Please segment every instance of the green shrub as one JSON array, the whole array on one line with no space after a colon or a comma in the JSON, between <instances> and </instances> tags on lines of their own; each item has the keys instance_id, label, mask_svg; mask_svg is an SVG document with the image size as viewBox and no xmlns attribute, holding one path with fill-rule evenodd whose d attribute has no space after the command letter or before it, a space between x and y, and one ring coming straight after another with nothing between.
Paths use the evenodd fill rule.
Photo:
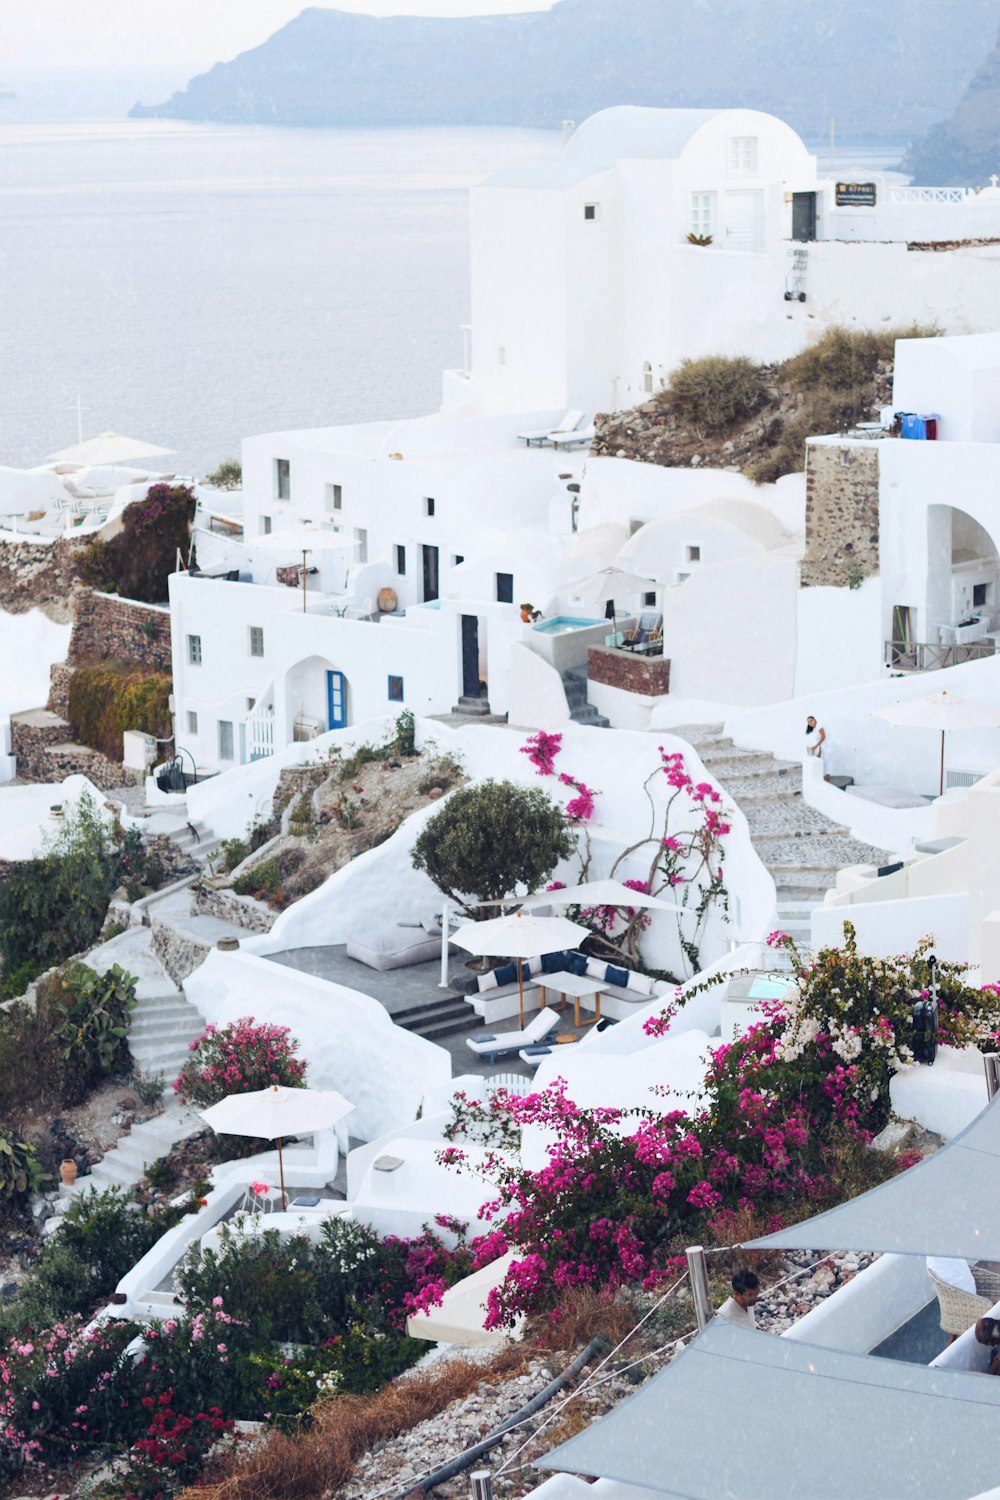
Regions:
<instances>
[{"instance_id":1,"label":"green shrub","mask_svg":"<svg viewBox=\"0 0 1000 1500\"><path fill-rule=\"evenodd\" d=\"M236 879L233 884L234 891L238 894L252 896L259 900L268 901L278 892L282 881L282 870L279 860L276 856L263 861L250 869Z\"/></svg>"},{"instance_id":2,"label":"green shrub","mask_svg":"<svg viewBox=\"0 0 1000 1500\"><path fill-rule=\"evenodd\" d=\"M118 853L113 832L99 814L92 798L84 793L66 818L54 842L44 856L17 864L0 887L0 961L5 976L12 976L24 966L34 966L36 974L93 945L102 929L109 901L119 879Z\"/></svg>"},{"instance_id":3,"label":"green shrub","mask_svg":"<svg viewBox=\"0 0 1000 1500\"><path fill-rule=\"evenodd\" d=\"M81 573L85 581L100 589L145 602L162 603L168 598L167 579L176 569L177 551L186 555L196 503L193 490L186 486L162 483L151 486L145 499L128 505L122 515L122 530L108 542L99 538L91 542L81 560Z\"/></svg>"},{"instance_id":4,"label":"green shrub","mask_svg":"<svg viewBox=\"0 0 1000 1500\"><path fill-rule=\"evenodd\" d=\"M123 753L123 731L128 730L140 731L165 740L172 730L169 700L173 682L169 674L127 662L77 667L70 681L68 715L79 741L119 762Z\"/></svg>"},{"instance_id":5,"label":"green shrub","mask_svg":"<svg viewBox=\"0 0 1000 1500\"><path fill-rule=\"evenodd\" d=\"M207 483L217 489L226 490L239 490L242 486L242 466L239 460L228 459L221 462L216 470L206 474L205 479Z\"/></svg>"},{"instance_id":6,"label":"green shrub","mask_svg":"<svg viewBox=\"0 0 1000 1500\"><path fill-rule=\"evenodd\" d=\"M684 359L673 372L659 400L691 435L698 437L721 435L731 430L767 405L769 398L762 370L746 357L707 356L699 359Z\"/></svg>"},{"instance_id":7,"label":"green shrub","mask_svg":"<svg viewBox=\"0 0 1000 1500\"><path fill-rule=\"evenodd\" d=\"M228 873L235 869L246 858L250 851L247 843L239 837L223 840L221 846L221 865L223 870Z\"/></svg>"},{"instance_id":8,"label":"green shrub","mask_svg":"<svg viewBox=\"0 0 1000 1500\"><path fill-rule=\"evenodd\" d=\"M53 1033L60 1046L64 1069L64 1093L68 1103L73 1092L82 1099L100 1079L130 1067L128 1044L129 1018L136 1005L135 978L116 964L100 976L82 963L69 965L59 981L59 992L56 997Z\"/></svg>"},{"instance_id":9,"label":"green shrub","mask_svg":"<svg viewBox=\"0 0 1000 1500\"><path fill-rule=\"evenodd\" d=\"M49 1007L40 998L34 1006L19 1002L0 1012L0 1097L3 1119L8 1120L39 1112L61 1102L63 1071L60 1049L52 1028Z\"/></svg>"},{"instance_id":10,"label":"green shrub","mask_svg":"<svg viewBox=\"0 0 1000 1500\"><path fill-rule=\"evenodd\" d=\"M575 834L567 825L562 811L540 788L490 780L455 790L439 812L429 819L412 847L413 867L425 871L438 889L478 918L495 915L489 908L475 903L496 903L523 888L532 893L548 881L560 860L569 857L575 847Z\"/></svg>"},{"instance_id":11,"label":"green shrub","mask_svg":"<svg viewBox=\"0 0 1000 1500\"><path fill-rule=\"evenodd\" d=\"M0 1203L23 1198L38 1187L44 1175L38 1161L33 1144L12 1128L0 1126Z\"/></svg>"}]
</instances>

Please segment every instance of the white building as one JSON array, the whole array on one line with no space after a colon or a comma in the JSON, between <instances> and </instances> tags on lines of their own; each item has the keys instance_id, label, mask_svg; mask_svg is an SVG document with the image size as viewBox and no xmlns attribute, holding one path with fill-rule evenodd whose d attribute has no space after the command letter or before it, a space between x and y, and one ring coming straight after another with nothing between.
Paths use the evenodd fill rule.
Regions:
<instances>
[{"instance_id":1,"label":"white building","mask_svg":"<svg viewBox=\"0 0 1000 1500\"><path fill-rule=\"evenodd\" d=\"M466 369L445 373L445 406L495 412L545 406L617 411L649 397L684 356L743 354L764 361L789 357L830 324L895 325L934 323L947 332L976 332L1000 326L1000 246L964 247L945 254L923 253L920 243L971 240L1000 234L1000 192L904 188L877 178L858 185L819 181L815 159L792 129L771 115L751 110L670 110L620 106L600 112L578 127L557 162L523 164L496 174L472 193L472 320Z\"/></svg>"}]
</instances>

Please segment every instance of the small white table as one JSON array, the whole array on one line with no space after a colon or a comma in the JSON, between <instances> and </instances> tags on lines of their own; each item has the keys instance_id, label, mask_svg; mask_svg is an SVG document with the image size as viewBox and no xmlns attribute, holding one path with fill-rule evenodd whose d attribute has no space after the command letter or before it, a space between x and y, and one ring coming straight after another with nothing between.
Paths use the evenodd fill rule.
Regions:
<instances>
[{"instance_id":1,"label":"small white table","mask_svg":"<svg viewBox=\"0 0 1000 1500\"><path fill-rule=\"evenodd\" d=\"M601 1019L601 994L606 984L587 976L579 976L566 971L557 972L534 978L530 983L531 987L538 988L541 993L541 1008L546 1009L546 989L551 989L557 992L564 998L569 995L574 1001L574 1023L578 1028L594 1024ZM581 1021L580 1012L580 1000L595 996L595 1013L590 1021Z\"/></svg>"}]
</instances>

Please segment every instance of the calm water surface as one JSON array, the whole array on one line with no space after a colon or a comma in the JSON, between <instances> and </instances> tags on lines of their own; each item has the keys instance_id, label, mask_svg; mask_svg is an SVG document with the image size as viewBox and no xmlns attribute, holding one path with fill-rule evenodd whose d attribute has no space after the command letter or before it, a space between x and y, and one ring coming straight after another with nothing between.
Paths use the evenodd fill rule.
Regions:
<instances>
[{"instance_id":1,"label":"calm water surface","mask_svg":"<svg viewBox=\"0 0 1000 1500\"><path fill-rule=\"evenodd\" d=\"M559 133L477 128L406 131L295 130L150 122L0 124L0 464L32 464L76 440L76 397L80 394L85 435L111 428L175 449L178 472L202 471L238 451L241 437L270 430L422 414L438 406L441 368L462 362L461 323L468 321L468 189L490 172L515 160L558 153Z\"/></svg>"}]
</instances>

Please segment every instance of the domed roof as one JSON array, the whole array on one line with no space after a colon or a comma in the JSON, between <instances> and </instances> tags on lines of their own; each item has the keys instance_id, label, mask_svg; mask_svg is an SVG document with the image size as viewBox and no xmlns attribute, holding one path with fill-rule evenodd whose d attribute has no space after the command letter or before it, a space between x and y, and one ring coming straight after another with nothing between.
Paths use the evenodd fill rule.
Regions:
<instances>
[{"instance_id":1,"label":"domed roof","mask_svg":"<svg viewBox=\"0 0 1000 1500\"><path fill-rule=\"evenodd\" d=\"M566 160L584 160L599 167L624 159L675 159L697 130L723 111L711 109L664 109L634 106L614 106L598 112L582 122L568 141L564 155Z\"/></svg>"}]
</instances>

